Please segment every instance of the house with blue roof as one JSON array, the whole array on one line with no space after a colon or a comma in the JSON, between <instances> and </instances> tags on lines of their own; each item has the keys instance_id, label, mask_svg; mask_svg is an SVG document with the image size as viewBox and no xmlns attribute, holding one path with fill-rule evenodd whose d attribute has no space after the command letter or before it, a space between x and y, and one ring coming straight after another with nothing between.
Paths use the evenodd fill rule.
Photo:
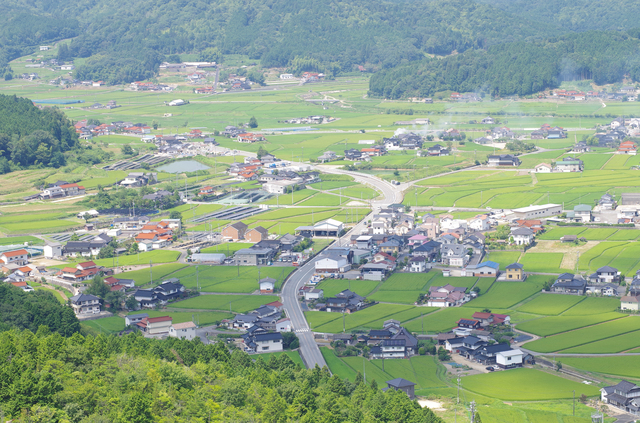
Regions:
<instances>
[{"instance_id":1,"label":"house with blue roof","mask_svg":"<svg viewBox=\"0 0 640 423\"><path fill-rule=\"evenodd\" d=\"M470 265L466 267L466 272L468 276L470 272L473 276L486 277L497 277L499 272L499 264L495 262L491 261L486 261L475 265Z\"/></svg>"}]
</instances>

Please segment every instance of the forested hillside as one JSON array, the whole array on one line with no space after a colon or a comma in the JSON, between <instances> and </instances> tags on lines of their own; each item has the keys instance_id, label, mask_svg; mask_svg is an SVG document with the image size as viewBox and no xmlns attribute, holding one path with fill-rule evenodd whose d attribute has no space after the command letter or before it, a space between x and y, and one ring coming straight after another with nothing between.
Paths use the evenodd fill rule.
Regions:
<instances>
[{"instance_id":1,"label":"forested hillside","mask_svg":"<svg viewBox=\"0 0 640 423\"><path fill-rule=\"evenodd\" d=\"M381 392L384 381L364 381L360 374L354 383L341 380L324 369L302 370L286 354L267 360L236 350L231 354L224 343L203 345L198 337L194 341L146 339L140 335L84 337L76 334L69 338L42 329L37 333L12 331L0 333L0 416L13 418L13 423L24 422L73 423L88 422L148 423L155 422L373 422L443 423L430 409L423 409L401 391Z\"/></svg>"},{"instance_id":2,"label":"forested hillside","mask_svg":"<svg viewBox=\"0 0 640 423\"><path fill-rule=\"evenodd\" d=\"M0 331L15 329L37 331L42 324L48 327L47 332L52 331L57 332L65 336L70 336L80 331L80 324L71 308L61 305L52 293L41 291L27 293L7 283L1 283L0 288Z\"/></svg>"},{"instance_id":3,"label":"forested hillside","mask_svg":"<svg viewBox=\"0 0 640 423\"><path fill-rule=\"evenodd\" d=\"M13 96L0 95L0 173L7 173L8 160L20 166L41 165L56 167L63 166L66 161L64 153L78 146L78 137L72 124L60 110L52 108L38 109L30 100Z\"/></svg>"},{"instance_id":4,"label":"forested hillside","mask_svg":"<svg viewBox=\"0 0 640 423\"><path fill-rule=\"evenodd\" d=\"M560 26L563 30L576 31L599 30L625 30L639 26L637 17L640 13L640 3L633 0L604 0L598 1L580 0L478 0L478 3L491 5L513 14L524 18L532 22L543 22Z\"/></svg>"},{"instance_id":5,"label":"forested hillside","mask_svg":"<svg viewBox=\"0 0 640 423\"><path fill-rule=\"evenodd\" d=\"M78 75L97 77L114 83L147 77L155 71L165 55L176 53L199 53L208 48L216 48L225 54L242 53L261 60L264 67L286 66L296 57L316 59L328 72L353 70L354 64L377 68L390 68L404 62L423 58L425 54L443 55L472 48L482 48L496 43L561 33L561 28L538 22L532 23L490 6L476 3L471 0L418 0L405 2L353 0L301 0L294 2L279 0L189 0L175 0L164 2L153 0L105 0L97 2L92 0L54 0L50 2L29 3L29 8L33 14L52 20L60 16L77 18L79 26L68 31L77 30L80 34L61 55L62 59L91 56L86 65L78 69ZM52 38L40 33L36 41L32 37L4 38L6 47L42 42ZM18 0L10 0L3 19L15 24L22 3ZM39 26L23 27L18 30L28 33Z\"/></svg>"},{"instance_id":6,"label":"forested hillside","mask_svg":"<svg viewBox=\"0 0 640 423\"><path fill-rule=\"evenodd\" d=\"M640 81L640 42L634 30L625 33L590 31L539 41L509 43L492 46L485 50L473 50L443 59L431 59L412 63L374 74L370 81L370 91L372 95L395 99L410 96L429 97L440 91L476 92L499 96L532 94L548 88L557 87L563 80L592 79L599 84L620 82L625 74L636 81Z\"/></svg>"}]
</instances>

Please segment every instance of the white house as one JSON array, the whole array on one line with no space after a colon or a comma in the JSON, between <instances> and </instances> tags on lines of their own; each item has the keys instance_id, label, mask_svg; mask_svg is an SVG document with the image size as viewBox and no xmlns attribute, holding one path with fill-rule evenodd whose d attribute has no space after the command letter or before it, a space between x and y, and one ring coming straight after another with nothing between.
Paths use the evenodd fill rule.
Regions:
<instances>
[{"instance_id":1,"label":"white house","mask_svg":"<svg viewBox=\"0 0 640 423\"><path fill-rule=\"evenodd\" d=\"M522 351L518 349L514 349L516 350L511 350L500 352L496 354L496 363L500 368L505 369L516 367L521 367L523 364L523 357L524 355Z\"/></svg>"},{"instance_id":2,"label":"white house","mask_svg":"<svg viewBox=\"0 0 640 423\"><path fill-rule=\"evenodd\" d=\"M197 326L192 322L185 322L183 323L171 324L169 331L169 336L178 338L183 339L190 340L194 339L197 335L196 334L196 330Z\"/></svg>"},{"instance_id":3,"label":"white house","mask_svg":"<svg viewBox=\"0 0 640 423\"><path fill-rule=\"evenodd\" d=\"M292 327L291 322L289 318L284 318L282 319L277 321L276 324L276 332L290 332L292 331Z\"/></svg>"},{"instance_id":4,"label":"white house","mask_svg":"<svg viewBox=\"0 0 640 423\"><path fill-rule=\"evenodd\" d=\"M454 219L449 215L443 217L440 221L440 228L444 233L448 230L452 230L460 228L467 228L468 224L466 220L460 219Z\"/></svg>"},{"instance_id":5,"label":"white house","mask_svg":"<svg viewBox=\"0 0 640 423\"><path fill-rule=\"evenodd\" d=\"M480 215L475 217L468 220L468 227L477 231L486 231L491 228L489 216L485 215Z\"/></svg>"},{"instance_id":6,"label":"white house","mask_svg":"<svg viewBox=\"0 0 640 423\"><path fill-rule=\"evenodd\" d=\"M74 311L76 315L97 314L101 312L100 299L97 297L92 295L86 294L78 294L70 298L71 304Z\"/></svg>"},{"instance_id":7,"label":"white house","mask_svg":"<svg viewBox=\"0 0 640 423\"><path fill-rule=\"evenodd\" d=\"M349 271L351 268L351 266L346 258L338 256L328 257L316 261L315 265L315 269L317 273L341 273Z\"/></svg>"},{"instance_id":8,"label":"white house","mask_svg":"<svg viewBox=\"0 0 640 423\"><path fill-rule=\"evenodd\" d=\"M256 353L273 352L283 351L283 337L281 333L260 333L252 336L248 337L244 341L247 349Z\"/></svg>"},{"instance_id":9,"label":"white house","mask_svg":"<svg viewBox=\"0 0 640 423\"><path fill-rule=\"evenodd\" d=\"M265 294L269 294L274 292L275 282L276 284L276 279L270 278L271 277L267 277L265 278L264 278L259 281L259 285L260 293Z\"/></svg>"},{"instance_id":10,"label":"white house","mask_svg":"<svg viewBox=\"0 0 640 423\"><path fill-rule=\"evenodd\" d=\"M304 294L305 300L309 301L310 300L317 300L323 298L323 290L321 289L314 289L309 291L305 291Z\"/></svg>"},{"instance_id":11,"label":"white house","mask_svg":"<svg viewBox=\"0 0 640 423\"><path fill-rule=\"evenodd\" d=\"M43 251L44 257L47 258L51 259L57 257L61 257L62 255L62 244L57 242L50 242L45 245Z\"/></svg>"},{"instance_id":12,"label":"white house","mask_svg":"<svg viewBox=\"0 0 640 423\"><path fill-rule=\"evenodd\" d=\"M279 76L281 80L289 80L294 79L294 75L292 74L282 74Z\"/></svg>"},{"instance_id":13,"label":"white house","mask_svg":"<svg viewBox=\"0 0 640 423\"><path fill-rule=\"evenodd\" d=\"M541 164L536 165L534 169L534 172L537 173L551 173L552 171L552 166L548 164L544 163L539 163Z\"/></svg>"},{"instance_id":14,"label":"white house","mask_svg":"<svg viewBox=\"0 0 640 423\"><path fill-rule=\"evenodd\" d=\"M511 235L516 245L528 245L532 243L534 239L534 232L530 228L524 227L518 227L511 230Z\"/></svg>"},{"instance_id":15,"label":"white house","mask_svg":"<svg viewBox=\"0 0 640 423\"><path fill-rule=\"evenodd\" d=\"M0 259L4 264L8 264L12 263L18 265L26 265L28 261L28 252L24 248L19 250L9 251L0 254Z\"/></svg>"},{"instance_id":16,"label":"white house","mask_svg":"<svg viewBox=\"0 0 640 423\"><path fill-rule=\"evenodd\" d=\"M423 256L415 256L417 257L412 257L409 262L410 266L409 271L413 273L420 273L425 271L426 269L426 258Z\"/></svg>"},{"instance_id":17,"label":"white house","mask_svg":"<svg viewBox=\"0 0 640 423\"><path fill-rule=\"evenodd\" d=\"M268 192L274 194L283 194L287 192L287 187L292 187L300 183L300 181L288 180L277 180L268 182L263 185L263 189Z\"/></svg>"}]
</instances>

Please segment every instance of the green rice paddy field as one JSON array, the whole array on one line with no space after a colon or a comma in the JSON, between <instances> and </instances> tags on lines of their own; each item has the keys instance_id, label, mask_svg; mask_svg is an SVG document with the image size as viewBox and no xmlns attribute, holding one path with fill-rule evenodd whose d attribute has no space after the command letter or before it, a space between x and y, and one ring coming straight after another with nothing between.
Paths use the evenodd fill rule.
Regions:
<instances>
[{"instance_id":1,"label":"green rice paddy field","mask_svg":"<svg viewBox=\"0 0 640 423\"><path fill-rule=\"evenodd\" d=\"M503 371L463 377L463 385L466 389L476 393L506 401L536 401L572 398L574 389L577 397L583 394L589 396L599 395L599 387L579 383L548 373L538 370L526 368Z\"/></svg>"}]
</instances>

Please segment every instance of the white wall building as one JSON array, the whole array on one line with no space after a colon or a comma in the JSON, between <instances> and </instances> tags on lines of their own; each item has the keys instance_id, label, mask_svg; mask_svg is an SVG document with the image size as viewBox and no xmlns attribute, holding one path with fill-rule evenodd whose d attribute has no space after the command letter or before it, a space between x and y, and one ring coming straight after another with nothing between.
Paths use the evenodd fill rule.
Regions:
<instances>
[{"instance_id":1,"label":"white wall building","mask_svg":"<svg viewBox=\"0 0 640 423\"><path fill-rule=\"evenodd\" d=\"M169 331L169 336L178 338L182 339L191 340L197 336L196 333L197 326L192 322L185 322L183 323L171 324Z\"/></svg>"}]
</instances>

